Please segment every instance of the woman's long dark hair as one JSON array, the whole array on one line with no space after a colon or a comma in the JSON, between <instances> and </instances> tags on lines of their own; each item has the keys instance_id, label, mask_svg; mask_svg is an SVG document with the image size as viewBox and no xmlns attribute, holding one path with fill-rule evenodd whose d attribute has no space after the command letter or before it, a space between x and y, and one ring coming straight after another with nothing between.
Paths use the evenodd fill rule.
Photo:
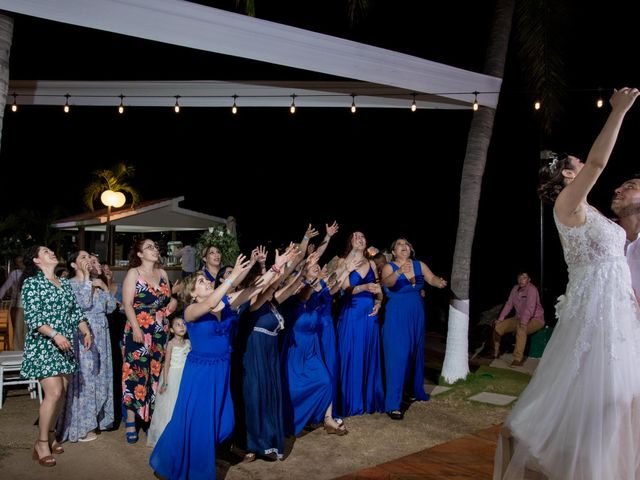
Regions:
<instances>
[{"instance_id":1,"label":"woman's long dark hair","mask_svg":"<svg viewBox=\"0 0 640 480\"><path fill-rule=\"evenodd\" d=\"M571 163L569 155L565 153L557 154L552 152L546 158L547 162L540 168L539 173L540 184L538 188L538 194L540 199L546 203L553 205L558 196L565 186L565 178L562 173L564 169L575 170Z\"/></svg>"},{"instance_id":2,"label":"woman's long dark hair","mask_svg":"<svg viewBox=\"0 0 640 480\"><path fill-rule=\"evenodd\" d=\"M39 252L42 247L41 245L35 245L30 247L25 251L23 259L24 267L23 272L19 280L18 289L21 290L24 282L27 278L36 276L41 270L34 262L34 259L38 257Z\"/></svg>"}]
</instances>

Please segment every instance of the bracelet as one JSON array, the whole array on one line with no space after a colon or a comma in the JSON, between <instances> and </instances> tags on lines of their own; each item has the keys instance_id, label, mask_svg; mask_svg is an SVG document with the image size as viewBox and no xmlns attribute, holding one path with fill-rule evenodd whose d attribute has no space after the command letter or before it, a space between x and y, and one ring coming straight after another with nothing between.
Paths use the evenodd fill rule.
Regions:
<instances>
[{"instance_id":1,"label":"bracelet","mask_svg":"<svg viewBox=\"0 0 640 480\"><path fill-rule=\"evenodd\" d=\"M394 273L398 278L403 274L398 270L397 269Z\"/></svg>"},{"instance_id":2,"label":"bracelet","mask_svg":"<svg viewBox=\"0 0 640 480\"><path fill-rule=\"evenodd\" d=\"M227 278L227 279L224 280L224 284L231 286L233 285L233 281L232 281Z\"/></svg>"},{"instance_id":3,"label":"bracelet","mask_svg":"<svg viewBox=\"0 0 640 480\"><path fill-rule=\"evenodd\" d=\"M164 383L163 382L162 387L167 387L168 385L168 383Z\"/></svg>"},{"instance_id":4,"label":"bracelet","mask_svg":"<svg viewBox=\"0 0 640 480\"><path fill-rule=\"evenodd\" d=\"M54 337L60 333L56 330L52 328L52 330L48 336L53 340Z\"/></svg>"},{"instance_id":5,"label":"bracelet","mask_svg":"<svg viewBox=\"0 0 640 480\"><path fill-rule=\"evenodd\" d=\"M303 240L309 240L310 238L308 236L304 235L303 238Z\"/></svg>"}]
</instances>

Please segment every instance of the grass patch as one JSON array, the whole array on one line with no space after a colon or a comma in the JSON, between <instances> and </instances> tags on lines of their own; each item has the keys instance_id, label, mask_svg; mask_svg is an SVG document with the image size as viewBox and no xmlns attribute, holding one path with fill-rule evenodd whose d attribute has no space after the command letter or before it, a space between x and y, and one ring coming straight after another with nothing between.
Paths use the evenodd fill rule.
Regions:
<instances>
[{"instance_id":1,"label":"grass patch","mask_svg":"<svg viewBox=\"0 0 640 480\"><path fill-rule=\"evenodd\" d=\"M451 386L451 390L438 395L443 397L447 396L459 400L465 400L474 395L481 392L488 392L515 396L519 396L521 392L525 389L531 379L530 375L511 370L486 366L481 366L475 373L469 374L465 380L459 381L452 385L448 385L442 381L441 385Z\"/></svg>"}]
</instances>

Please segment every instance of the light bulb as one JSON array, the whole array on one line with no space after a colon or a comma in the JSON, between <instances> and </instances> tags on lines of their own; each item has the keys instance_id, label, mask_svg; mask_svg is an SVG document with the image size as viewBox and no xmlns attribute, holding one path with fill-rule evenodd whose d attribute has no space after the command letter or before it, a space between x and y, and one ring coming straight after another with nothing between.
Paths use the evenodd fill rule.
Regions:
<instances>
[{"instance_id":1,"label":"light bulb","mask_svg":"<svg viewBox=\"0 0 640 480\"><path fill-rule=\"evenodd\" d=\"M174 111L175 113L179 113L180 111L180 107L178 99L179 99L179 96L175 96L176 100L174 107Z\"/></svg>"},{"instance_id":2,"label":"light bulb","mask_svg":"<svg viewBox=\"0 0 640 480\"><path fill-rule=\"evenodd\" d=\"M597 108L602 108L604 104L604 102L602 98L598 98L597 102L596 103Z\"/></svg>"},{"instance_id":3,"label":"light bulb","mask_svg":"<svg viewBox=\"0 0 640 480\"><path fill-rule=\"evenodd\" d=\"M231 110L234 115L237 113L238 109L236 103L236 101L237 95L233 95L233 103L232 108Z\"/></svg>"},{"instance_id":4,"label":"light bulb","mask_svg":"<svg viewBox=\"0 0 640 480\"><path fill-rule=\"evenodd\" d=\"M69 103L69 99L70 95L66 93L65 98L65 103L63 109L64 113L69 113L70 109Z\"/></svg>"},{"instance_id":5,"label":"light bulb","mask_svg":"<svg viewBox=\"0 0 640 480\"><path fill-rule=\"evenodd\" d=\"M351 113L356 113L356 110L355 97L353 94L352 96L353 101L352 99L351 109Z\"/></svg>"},{"instance_id":6,"label":"light bulb","mask_svg":"<svg viewBox=\"0 0 640 480\"><path fill-rule=\"evenodd\" d=\"M413 101L410 108L412 112L415 112L417 109L416 101L415 99L416 95L414 93L413 95Z\"/></svg>"},{"instance_id":7,"label":"light bulb","mask_svg":"<svg viewBox=\"0 0 640 480\"><path fill-rule=\"evenodd\" d=\"M535 101L534 105L534 109L536 110L540 110L541 106L541 102L539 101Z\"/></svg>"}]
</instances>

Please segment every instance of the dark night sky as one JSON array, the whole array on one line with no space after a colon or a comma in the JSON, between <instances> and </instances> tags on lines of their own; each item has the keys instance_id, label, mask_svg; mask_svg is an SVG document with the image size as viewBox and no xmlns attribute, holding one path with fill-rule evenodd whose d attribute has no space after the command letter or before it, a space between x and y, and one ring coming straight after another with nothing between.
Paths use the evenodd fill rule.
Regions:
<instances>
[{"instance_id":1,"label":"dark night sky","mask_svg":"<svg viewBox=\"0 0 640 480\"><path fill-rule=\"evenodd\" d=\"M335 218L343 225L336 241L341 246L351 230L362 229L374 245L383 248L401 234L413 242L419 256L437 273L449 278L457 224L459 183L471 112L360 109L355 117L346 109L301 109L292 117L286 109L245 108L235 117L226 109L185 109L177 116L168 108L131 108L121 117L114 108L78 107L66 116L59 107L24 107L16 114L6 112L0 154L4 178L17 178L25 189L20 205L46 212L56 203L69 215L81 212L81 193L94 171L122 161L136 166L138 172L132 182L147 199L185 195L183 206L221 216L235 215L246 250L257 240L280 242L293 235L300 237L309 221L319 226ZM483 188L472 269L472 299L477 310L505 300L518 268L527 268L539 284L539 204L536 196L538 153L541 147L563 149L585 157L608 112L594 109L595 93L582 90L640 84L637 64L638 35L633 16L599 8L570 3L567 31L563 31L568 88L564 112L552 137L543 137L531 106L532 96L524 91L519 61L510 51ZM16 15L10 70L11 79L111 80L162 79L316 79L320 75ZM312 8L304 2L257 2L258 16L403 52L466 69L481 71L493 2L476 2L372 1L370 13L353 29L348 28L342 2L333 0ZM630 112L608 170L593 195L592 203L606 210L611 191L623 176L640 170L635 157L640 112ZM546 234L545 284L551 297L560 293L565 280L556 234L549 223ZM16 205L5 201L0 207L0 215L9 214ZM49 163L49 168L33 168L35 159ZM381 168L372 168L373 158L386 164ZM445 294L429 292L446 304ZM225 2L199 2L222 7ZM380 159L380 151L394 152Z\"/></svg>"}]
</instances>

